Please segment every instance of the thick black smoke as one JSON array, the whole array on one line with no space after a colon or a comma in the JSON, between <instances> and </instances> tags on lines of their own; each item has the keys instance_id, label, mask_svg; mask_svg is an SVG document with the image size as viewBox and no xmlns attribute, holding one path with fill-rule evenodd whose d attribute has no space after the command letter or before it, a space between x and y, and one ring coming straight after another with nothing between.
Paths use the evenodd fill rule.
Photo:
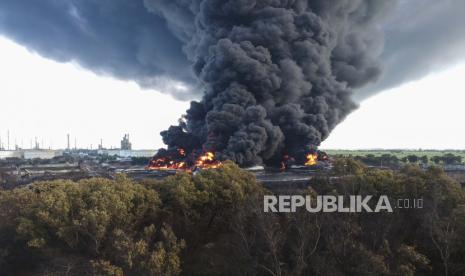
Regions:
<instances>
[{"instance_id":1,"label":"thick black smoke","mask_svg":"<svg viewBox=\"0 0 465 276\"><path fill-rule=\"evenodd\" d=\"M73 61L97 73L111 75L121 79L134 80L144 87L155 88L160 92L169 93L178 99L191 100L201 95L201 89L197 89L196 79L191 74L190 65L185 53L189 53L190 59L194 59L191 49L182 50L183 44L189 42L197 31L195 21L200 9L199 0L183 1L148 1L146 6L142 0L0 0L0 35L4 35L46 57L63 62ZM399 0L396 6L381 0L373 0L361 5L360 0L346 1L316 1L308 0L313 12L319 15L321 8L335 12L345 7L350 8L330 20L345 21L344 16L361 18L360 25L369 24L374 22L362 22L367 18L378 19L374 13L368 16L362 14L373 12L380 14L379 5L392 6L391 15L381 23L386 45L382 51L380 45L383 41L374 36L374 41L357 41L350 38L333 53L333 68L335 74L355 87L355 99L359 101L384 90L424 76L463 61L465 48L465 0ZM352 52L352 56L347 58L370 63L359 58L368 50L372 58L377 49L382 52L380 59L383 65L383 71L377 82L359 88L370 74L376 74L377 70L367 64L355 66L367 70L355 70L345 62L337 63L338 51ZM252 6L253 2L238 0L236 5ZM289 4L303 5L294 0L288 0ZM264 2L278 5L278 2ZM170 23L167 28L166 17ZM195 43L211 43L199 41ZM330 21L328 16L324 21Z\"/></svg>"},{"instance_id":2,"label":"thick black smoke","mask_svg":"<svg viewBox=\"0 0 465 276\"><path fill-rule=\"evenodd\" d=\"M202 91L202 101L192 103L185 117L185 121L162 134L165 143L174 151L176 147L183 147L189 152L202 149L215 151L223 158L231 159L242 165L277 162L285 153L301 159L311 147L318 146L338 123L356 106L351 100L352 89L361 87L377 79L381 72L377 59L382 51L381 21L395 0L61 0L1 0L0 5L0 32L27 46L45 56L61 61L74 61L93 71L135 81L145 87L163 88L178 98L192 98L194 91ZM180 88L176 81L191 88Z\"/></svg>"},{"instance_id":3,"label":"thick black smoke","mask_svg":"<svg viewBox=\"0 0 465 276\"><path fill-rule=\"evenodd\" d=\"M388 89L396 87L403 83L420 79L430 74L447 68L456 64L463 63L465 55L465 1L461 0L400 0L384 25L383 30L385 34L385 46L380 59L383 64L383 73L380 80L356 91L356 100L361 100Z\"/></svg>"},{"instance_id":4,"label":"thick black smoke","mask_svg":"<svg viewBox=\"0 0 465 276\"><path fill-rule=\"evenodd\" d=\"M192 102L183 123L162 133L164 141L170 148L183 147L189 152L200 148L218 153L221 158L230 159L244 166L279 161L285 153L302 159L308 150L319 145L342 119L357 106L351 100L351 89L375 80L381 72L376 59L382 48L379 21L393 1L351 0L212 0L145 0L146 5L152 11L164 17L173 31L185 44L184 49L205 92L201 102Z\"/></svg>"}]
</instances>

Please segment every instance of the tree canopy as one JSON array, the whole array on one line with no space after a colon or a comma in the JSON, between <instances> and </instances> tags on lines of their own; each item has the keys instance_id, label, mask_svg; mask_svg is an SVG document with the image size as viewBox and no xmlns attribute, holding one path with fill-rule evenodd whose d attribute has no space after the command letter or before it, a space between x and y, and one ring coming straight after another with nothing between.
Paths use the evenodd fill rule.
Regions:
<instances>
[{"instance_id":1,"label":"tree canopy","mask_svg":"<svg viewBox=\"0 0 465 276\"><path fill-rule=\"evenodd\" d=\"M263 213L263 195L272 193L264 189L253 176L229 162L218 169L204 171L197 175L182 173L160 180L148 180L136 182L121 174L113 180L98 178L77 181L61 180L36 183L28 187L0 192L0 271L6 275L463 275L465 268L465 226L464 193L460 185L448 177L438 168L422 169L415 165L408 165L398 172L368 168L356 161L344 158L334 162L334 168L329 174L320 174L310 181L309 188L298 192L313 197L319 194L388 196L394 199L423 198L423 209L395 209L393 213L309 213L304 210L293 213Z\"/></svg>"}]
</instances>

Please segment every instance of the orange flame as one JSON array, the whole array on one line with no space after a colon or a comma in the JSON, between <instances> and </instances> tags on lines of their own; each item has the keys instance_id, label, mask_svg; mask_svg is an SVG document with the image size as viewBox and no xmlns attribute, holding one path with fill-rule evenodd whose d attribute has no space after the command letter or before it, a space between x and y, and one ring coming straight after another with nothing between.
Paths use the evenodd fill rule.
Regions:
<instances>
[{"instance_id":1,"label":"orange flame","mask_svg":"<svg viewBox=\"0 0 465 276\"><path fill-rule=\"evenodd\" d=\"M286 164L290 157L288 156L290 155L285 155L284 154L283 159L280 164L280 169L281 171L285 171L287 167L287 164Z\"/></svg>"},{"instance_id":2,"label":"orange flame","mask_svg":"<svg viewBox=\"0 0 465 276\"><path fill-rule=\"evenodd\" d=\"M215 154L212 152L206 152L206 153L200 156L195 163L195 166L201 168L217 168L221 166L222 164L221 162L215 159Z\"/></svg>"},{"instance_id":3,"label":"orange flame","mask_svg":"<svg viewBox=\"0 0 465 276\"><path fill-rule=\"evenodd\" d=\"M305 164L305 166L313 166L317 164L318 156L319 155L311 153L306 156L307 160Z\"/></svg>"},{"instance_id":4,"label":"orange flame","mask_svg":"<svg viewBox=\"0 0 465 276\"><path fill-rule=\"evenodd\" d=\"M152 159L147 167L148 170L187 170L188 168L186 162L180 161L182 162L177 162L173 160L169 157L161 157L157 159ZM179 147L178 151L179 155L184 157L186 154L185 150Z\"/></svg>"},{"instance_id":5,"label":"orange flame","mask_svg":"<svg viewBox=\"0 0 465 276\"><path fill-rule=\"evenodd\" d=\"M184 162L176 162L167 158L158 158L160 159L152 160L150 163L147 167L147 169L152 170L183 170L187 169L187 164Z\"/></svg>"},{"instance_id":6,"label":"orange flame","mask_svg":"<svg viewBox=\"0 0 465 276\"><path fill-rule=\"evenodd\" d=\"M177 162L167 157L163 157L156 159L152 159L147 167L148 170L182 170L191 171L195 168L212 169L220 167L222 164L221 162L215 159L215 154L212 152L206 152L197 159L195 163L192 167L188 165L186 161ZM181 148L177 150L181 156L185 157L186 153L184 149Z\"/></svg>"}]
</instances>

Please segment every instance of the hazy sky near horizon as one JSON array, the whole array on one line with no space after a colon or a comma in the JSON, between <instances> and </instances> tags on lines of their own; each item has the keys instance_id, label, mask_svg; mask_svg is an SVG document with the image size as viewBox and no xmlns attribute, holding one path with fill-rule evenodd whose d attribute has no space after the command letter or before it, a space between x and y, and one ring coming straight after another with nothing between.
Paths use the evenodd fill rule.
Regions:
<instances>
[{"instance_id":1,"label":"hazy sky near horizon","mask_svg":"<svg viewBox=\"0 0 465 276\"><path fill-rule=\"evenodd\" d=\"M370 149L377 148L400 149L465 149L465 126L463 122L465 115L465 62L428 76L420 80L404 84L399 87L382 92L362 102L357 110L352 113L335 129L327 140L321 145L325 148L340 149Z\"/></svg>"},{"instance_id":2,"label":"hazy sky near horizon","mask_svg":"<svg viewBox=\"0 0 465 276\"><path fill-rule=\"evenodd\" d=\"M72 145L77 137L78 147L97 147L102 137L105 147L119 146L119 141L125 133L130 133L134 148L143 149L151 149L163 146L159 132L174 124L187 108L189 103L176 100L169 96L153 90L142 90L135 83L122 81L109 77L97 75L70 63L60 63L43 58L6 38L0 36L0 95L2 104L0 108L0 135L5 148L7 131L10 130L10 148L14 147L15 142L28 148L36 136L45 147L60 148L66 147L66 134L70 132ZM465 149L465 128L461 121L465 116L465 92L465 63L378 94L362 102L359 109L354 112L334 130L330 137L323 143L322 148L342 148L346 149L369 148L396 148Z\"/></svg>"},{"instance_id":3,"label":"hazy sky near horizon","mask_svg":"<svg viewBox=\"0 0 465 276\"><path fill-rule=\"evenodd\" d=\"M10 130L10 148L14 147L15 139L19 146L30 147L30 143L37 137L41 145L43 140L44 148L65 148L67 143L66 134L70 134L72 147L76 137L78 148L97 147L101 138L105 147L116 147L125 133L129 133L134 148L143 149L160 148L163 144L158 133L175 123L188 106L188 102L175 101L171 96L153 91L140 89L135 83L118 80L110 77L100 76L81 68L77 64L55 62L30 52L26 48L0 36L0 134L5 148L7 143L7 131Z\"/></svg>"}]
</instances>

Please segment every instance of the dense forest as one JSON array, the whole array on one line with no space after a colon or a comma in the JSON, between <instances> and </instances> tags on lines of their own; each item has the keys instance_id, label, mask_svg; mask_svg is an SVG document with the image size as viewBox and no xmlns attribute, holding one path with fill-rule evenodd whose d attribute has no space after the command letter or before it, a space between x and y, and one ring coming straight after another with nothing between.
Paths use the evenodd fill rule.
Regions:
<instances>
[{"instance_id":1,"label":"dense forest","mask_svg":"<svg viewBox=\"0 0 465 276\"><path fill-rule=\"evenodd\" d=\"M113 180L96 178L78 181L62 180L36 183L24 188L0 191L0 275L331 275L465 275L465 195L460 185L446 176L442 170L434 167L425 170L415 165L408 165L397 171L371 169L352 159L343 158L336 161L331 172L318 174L311 182L309 189L300 192L313 197L319 194L346 195L387 195L391 198L423 198L424 206L420 209L395 209L393 213L310 213L303 209L295 213L263 213L263 195L271 193L263 188L252 175L229 163L216 170L206 170L197 175L182 173L160 180L153 180L136 183L122 174Z\"/></svg>"}]
</instances>

